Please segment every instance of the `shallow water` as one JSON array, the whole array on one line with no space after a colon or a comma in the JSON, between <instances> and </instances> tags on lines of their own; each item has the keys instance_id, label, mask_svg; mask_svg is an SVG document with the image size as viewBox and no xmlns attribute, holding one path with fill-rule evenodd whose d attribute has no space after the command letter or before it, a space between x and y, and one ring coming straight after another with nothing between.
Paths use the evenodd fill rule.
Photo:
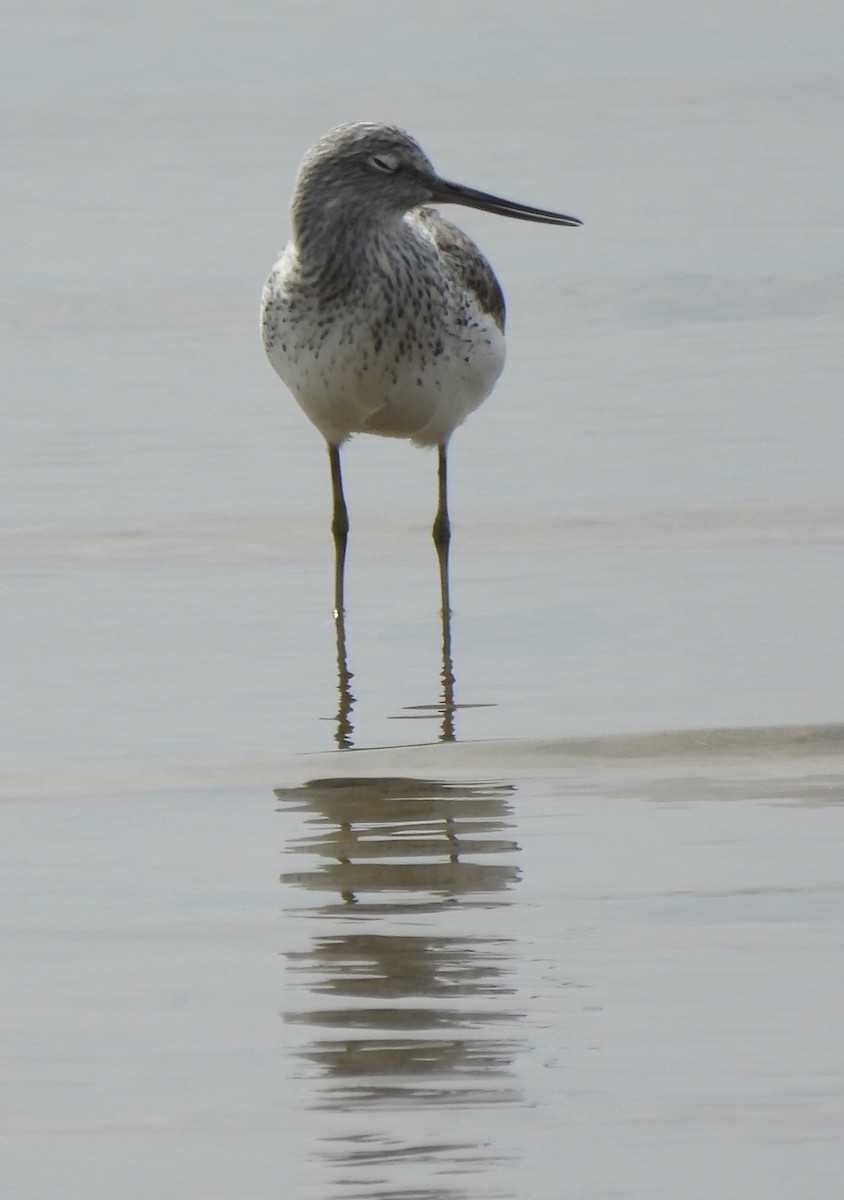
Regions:
<instances>
[{"instance_id":1,"label":"shallow water","mask_svg":"<svg viewBox=\"0 0 844 1200\"><path fill-rule=\"evenodd\" d=\"M3 748L4 1176L0 1193L18 1197L521 1197L738 1197L835 1194L840 1171L841 826L844 488L841 471L842 278L840 9L819 0L797 9L716 4L694 11L606 3L476 11L461 6L199 5L11 7L0 136L10 170L1 223L5 437L0 442L0 615L4 628ZM300 153L331 124L358 117L407 125L447 177L584 218L582 230L552 230L460 211L501 277L509 304L508 368L494 395L454 438L451 453L454 706L444 711L438 577L431 541L435 460L402 444L358 438L344 455L351 519L343 675L338 676L325 450L263 360L256 329L259 287L286 230L286 205Z\"/></svg>"},{"instance_id":2,"label":"shallow water","mask_svg":"<svg viewBox=\"0 0 844 1200\"><path fill-rule=\"evenodd\" d=\"M416 1196L692 1196L834 1192L840 1172L842 829L844 733L840 727L779 729L599 739L478 743L302 757L276 763L277 805L259 785L169 789L141 779L115 792L112 779L90 775L84 795L32 798L3 806L3 911L15 914L4 935L8 1177L27 1196L187 1195Z\"/></svg>"}]
</instances>

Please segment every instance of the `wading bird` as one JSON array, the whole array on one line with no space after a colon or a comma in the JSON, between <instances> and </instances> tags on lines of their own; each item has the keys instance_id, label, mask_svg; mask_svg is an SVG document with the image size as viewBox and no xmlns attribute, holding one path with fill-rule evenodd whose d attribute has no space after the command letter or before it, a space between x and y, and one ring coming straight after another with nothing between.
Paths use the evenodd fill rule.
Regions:
<instances>
[{"instance_id":1,"label":"wading bird","mask_svg":"<svg viewBox=\"0 0 844 1200\"><path fill-rule=\"evenodd\" d=\"M265 284L262 308L263 341L269 361L328 444L333 498L332 530L338 547L345 547L349 524L341 476L340 447L355 432L405 439L438 449L439 499L432 535L439 550L447 546L450 536L447 496L447 446L451 433L490 393L504 366L505 299L491 267L473 242L429 205L451 203L524 220L564 226L580 226L576 218L506 200L440 178L418 143L396 126L356 122L333 129L308 151L299 169L291 205L292 237Z\"/></svg>"}]
</instances>

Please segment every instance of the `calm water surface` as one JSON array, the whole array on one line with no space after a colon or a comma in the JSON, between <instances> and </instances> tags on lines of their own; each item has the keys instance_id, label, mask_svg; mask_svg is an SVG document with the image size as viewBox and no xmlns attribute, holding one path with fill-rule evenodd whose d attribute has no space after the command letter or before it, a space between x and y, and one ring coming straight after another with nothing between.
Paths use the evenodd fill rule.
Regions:
<instances>
[{"instance_id":1,"label":"calm water surface","mask_svg":"<svg viewBox=\"0 0 844 1200\"><path fill-rule=\"evenodd\" d=\"M816 1195L834 1195L840 1173L841 1077L840 1009L844 761L841 727L553 742L483 743L317 756L280 763L275 807L259 787L154 788L142 782L118 794L91 778L86 795L27 799L3 805L3 881L6 1059L6 1193L39 1197L294 1195L322 1197L740 1196L757 1190L781 1198L803 1185Z\"/></svg>"}]
</instances>

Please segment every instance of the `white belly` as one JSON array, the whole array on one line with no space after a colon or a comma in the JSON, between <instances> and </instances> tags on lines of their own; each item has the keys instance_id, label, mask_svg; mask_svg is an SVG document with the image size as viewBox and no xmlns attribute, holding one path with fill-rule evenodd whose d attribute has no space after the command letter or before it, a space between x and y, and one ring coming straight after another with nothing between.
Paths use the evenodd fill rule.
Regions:
<instances>
[{"instance_id":1,"label":"white belly","mask_svg":"<svg viewBox=\"0 0 844 1200\"><path fill-rule=\"evenodd\" d=\"M371 312L363 304L308 316L297 296L293 304L284 280L290 266L283 256L269 279L264 293L263 330L265 348L272 365L306 414L330 444L338 445L354 432L410 439L421 445L442 445L458 425L489 395L504 366L504 338L493 317L461 297L441 296L438 308L401 318L388 311L388 297L374 304Z\"/></svg>"}]
</instances>

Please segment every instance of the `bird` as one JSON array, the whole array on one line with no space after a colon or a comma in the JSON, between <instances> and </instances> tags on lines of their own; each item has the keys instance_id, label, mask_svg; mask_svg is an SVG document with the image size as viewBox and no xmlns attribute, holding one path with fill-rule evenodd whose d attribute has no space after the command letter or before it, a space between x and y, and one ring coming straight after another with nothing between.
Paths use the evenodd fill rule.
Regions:
<instances>
[{"instance_id":1,"label":"bird","mask_svg":"<svg viewBox=\"0 0 844 1200\"><path fill-rule=\"evenodd\" d=\"M298 171L290 207L291 238L271 270L262 294L261 335L271 365L327 444L332 492L332 530L336 544L344 550L350 526L341 473L341 447L355 433L402 439L438 451L438 505L432 533L438 551L447 548L452 532L448 513L447 452L451 434L490 394L504 366L505 299L491 265L471 239L433 206L451 203L526 221L573 227L583 224L574 217L512 201L441 178L418 142L396 125L357 121L335 127L308 149Z\"/></svg>"}]
</instances>

